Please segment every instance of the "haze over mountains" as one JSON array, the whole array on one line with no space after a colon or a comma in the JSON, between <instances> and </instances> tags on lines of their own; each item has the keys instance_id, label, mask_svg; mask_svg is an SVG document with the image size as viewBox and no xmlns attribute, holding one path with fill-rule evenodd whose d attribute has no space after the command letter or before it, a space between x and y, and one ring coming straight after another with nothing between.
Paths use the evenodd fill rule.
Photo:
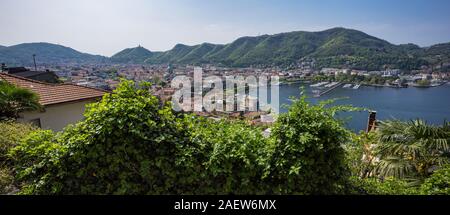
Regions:
<instances>
[{"instance_id":1,"label":"haze over mountains","mask_svg":"<svg viewBox=\"0 0 450 215\"><path fill-rule=\"evenodd\" d=\"M201 64L208 63L229 66L243 67L252 66L283 66L287 67L295 64L300 61L314 61L317 67L327 67L365 69L372 70L386 68L415 69L421 66L443 62L449 62L450 56L450 43L440 44L425 48L413 44L395 45L383 40L366 34L360 31L342 28L335 28L318 32L310 32L300 31L252 37L242 37L228 44L216 44L204 43L192 46L177 44L173 49L162 52L153 52L142 47L128 48L121 51L109 58L101 56L82 53L68 47L46 43L29 43L6 47L0 47L0 62L17 65L28 65L32 63L32 54L36 54L38 63L96 63L171 64Z\"/></svg>"}]
</instances>

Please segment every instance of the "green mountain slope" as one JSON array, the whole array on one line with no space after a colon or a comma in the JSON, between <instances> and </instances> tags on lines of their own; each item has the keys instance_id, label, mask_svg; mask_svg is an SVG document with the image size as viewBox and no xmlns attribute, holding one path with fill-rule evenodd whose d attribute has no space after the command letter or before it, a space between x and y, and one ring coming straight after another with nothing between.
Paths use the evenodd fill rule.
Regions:
<instances>
[{"instance_id":1,"label":"green mountain slope","mask_svg":"<svg viewBox=\"0 0 450 215\"><path fill-rule=\"evenodd\" d=\"M144 63L144 61L152 56L153 54L152 52L140 46L133 48L128 48L119 52L111 57L111 61L115 63Z\"/></svg>"},{"instance_id":2,"label":"green mountain slope","mask_svg":"<svg viewBox=\"0 0 450 215\"><path fill-rule=\"evenodd\" d=\"M300 31L253 37L243 37L225 45L217 45L206 43L200 45L190 46L179 44L169 51L158 53L149 58L144 62L156 64L166 63L193 64L209 63L230 66L251 66L255 65L272 66L288 66L296 63L306 58L315 60L317 68L328 67L364 69L372 70L388 68L413 69L432 63L429 56L438 53L446 53L450 48L444 44L423 49L414 44L396 45L356 30L341 28L335 28L319 32L310 32Z\"/></svg>"},{"instance_id":3,"label":"green mountain slope","mask_svg":"<svg viewBox=\"0 0 450 215\"><path fill-rule=\"evenodd\" d=\"M428 59L438 61L439 59L443 59L450 60L450 43L441 43L443 44L439 44L428 47L423 49L423 56L427 58Z\"/></svg>"},{"instance_id":4,"label":"green mountain slope","mask_svg":"<svg viewBox=\"0 0 450 215\"><path fill-rule=\"evenodd\" d=\"M96 55L82 53L71 48L59 45L48 43L26 43L22 44L0 48L0 62L5 63L8 65L33 65L33 54L37 55L36 56L36 61L39 63L86 63L107 62L108 58Z\"/></svg>"},{"instance_id":5,"label":"green mountain slope","mask_svg":"<svg viewBox=\"0 0 450 215\"><path fill-rule=\"evenodd\" d=\"M162 63L177 63L180 59L186 55L194 49L194 47L185 45L183 44L176 44L174 48L168 51L164 52L162 52L146 60L147 63L157 63L155 64Z\"/></svg>"},{"instance_id":6,"label":"green mountain slope","mask_svg":"<svg viewBox=\"0 0 450 215\"><path fill-rule=\"evenodd\" d=\"M33 61L32 57L35 53L37 62L46 64L59 63L128 63L139 64L143 63L152 64L216 64L226 66L242 67L253 66L276 66L289 67L303 61L314 62L315 68L322 68L326 67L377 70L387 68L410 69L417 69L423 66L433 65L433 66L445 64L450 62L450 43L445 43L423 48L413 44L394 45L386 41L356 30L341 28L333 28L324 31L314 32L299 31L252 37L241 37L230 43L225 45L206 43L191 46L178 44L170 50L161 52L152 52L140 46L123 50L109 58L96 55L85 54L68 47L47 43L26 43L8 47L0 46L0 63L5 63L9 65L32 65Z\"/></svg>"}]
</instances>

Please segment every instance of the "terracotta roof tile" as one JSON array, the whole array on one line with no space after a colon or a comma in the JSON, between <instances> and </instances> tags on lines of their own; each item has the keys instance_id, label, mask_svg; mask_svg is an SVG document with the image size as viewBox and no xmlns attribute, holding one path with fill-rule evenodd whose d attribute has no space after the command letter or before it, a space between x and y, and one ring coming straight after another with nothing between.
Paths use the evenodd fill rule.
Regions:
<instances>
[{"instance_id":1,"label":"terracotta roof tile","mask_svg":"<svg viewBox=\"0 0 450 215\"><path fill-rule=\"evenodd\" d=\"M51 84L38 81L4 73L0 73L0 79L4 80L19 87L28 89L38 94L40 99L39 98L40 105L49 105L82 100L88 99L99 98L103 96L107 91L102 90L88 87L80 86L72 84Z\"/></svg>"}]
</instances>

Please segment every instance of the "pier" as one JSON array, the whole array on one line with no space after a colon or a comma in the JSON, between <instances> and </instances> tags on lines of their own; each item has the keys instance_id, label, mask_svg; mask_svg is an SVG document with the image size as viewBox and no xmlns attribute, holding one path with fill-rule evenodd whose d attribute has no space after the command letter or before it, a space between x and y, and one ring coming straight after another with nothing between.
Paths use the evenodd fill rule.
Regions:
<instances>
[{"instance_id":1,"label":"pier","mask_svg":"<svg viewBox=\"0 0 450 215\"><path fill-rule=\"evenodd\" d=\"M330 92L335 89L341 86L343 84L339 82L337 83L333 86L328 89L325 90L321 92L315 93L313 97L319 97Z\"/></svg>"}]
</instances>

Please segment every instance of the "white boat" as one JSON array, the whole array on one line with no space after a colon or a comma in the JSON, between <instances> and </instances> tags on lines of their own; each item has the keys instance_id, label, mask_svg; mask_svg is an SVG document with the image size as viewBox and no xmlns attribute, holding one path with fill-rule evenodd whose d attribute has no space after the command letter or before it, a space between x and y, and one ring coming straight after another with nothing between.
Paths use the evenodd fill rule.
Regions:
<instances>
[{"instance_id":1,"label":"white boat","mask_svg":"<svg viewBox=\"0 0 450 215\"><path fill-rule=\"evenodd\" d=\"M333 82L324 86L327 88L330 88L335 86L340 83L338 82Z\"/></svg>"},{"instance_id":2,"label":"white boat","mask_svg":"<svg viewBox=\"0 0 450 215\"><path fill-rule=\"evenodd\" d=\"M362 85L358 84L354 86L353 89L360 89L358 88Z\"/></svg>"},{"instance_id":3,"label":"white boat","mask_svg":"<svg viewBox=\"0 0 450 215\"><path fill-rule=\"evenodd\" d=\"M351 84L346 84L342 87L345 88L349 88L353 85Z\"/></svg>"},{"instance_id":4,"label":"white boat","mask_svg":"<svg viewBox=\"0 0 450 215\"><path fill-rule=\"evenodd\" d=\"M323 85L330 83L328 82L322 82L318 83L310 85L310 87L319 87Z\"/></svg>"}]
</instances>

